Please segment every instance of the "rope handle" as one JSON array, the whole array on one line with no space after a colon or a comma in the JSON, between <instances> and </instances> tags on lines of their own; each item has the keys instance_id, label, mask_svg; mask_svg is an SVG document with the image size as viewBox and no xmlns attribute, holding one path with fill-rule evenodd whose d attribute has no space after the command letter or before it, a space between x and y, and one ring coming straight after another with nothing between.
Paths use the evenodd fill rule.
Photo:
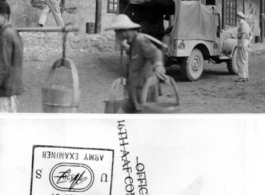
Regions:
<instances>
[{"instance_id":1,"label":"rope handle","mask_svg":"<svg viewBox=\"0 0 265 195\"><path fill-rule=\"evenodd\" d=\"M150 86L155 84L157 83L157 79L156 76L155 76L148 78L148 79L143 88L142 95L141 100L142 98L142 102L143 106L145 103L146 105L147 99L148 90ZM175 94L176 100L176 104L179 105L179 90L173 78L169 76L166 76L165 83L168 85L172 86Z\"/></svg>"},{"instance_id":2,"label":"rope handle","mask_svg":"<svg viewBox=\"0 0 265 195\"><path fill-rule=\"evenodd\" d=\"M78 73L73 61L69 59L65 58L61 58L63 59L56 60L53 64L48 75L47 84L47 86L52 86L53 84L52 80L53 81L55 73L55 71L57 68L64 67L70 70L71 72L73 83L73 101L74 103L78 103L79 99L79 78Z\"/></svg>"},{"instance_id":3,"label":"rope handle","mask_svg":"<svg viewBox=\"0 0 265 195\"><path fill-rule=\"evenodd\" d=\"M125 86L126 84L126 79L124 78L119 78L115 80L112 84L110 93L109 98L110 101L117 101L118 97L117 99L118 94L118 90L120 85L121 85Z\"/></svg>"},{"instance_id":4,"label":"rope handle","mask_svg":"<svg viewBox=\"0 0 265 195\"><path fill-rule=\"evenodd\" d=\"M63 37L63 58L66 58L66 48L67 44L66 46L68 33L67 29L72 26L72 23L70 23L66 24L63 28L63 34L64 32Z\"/></svg>"}]
</instances>

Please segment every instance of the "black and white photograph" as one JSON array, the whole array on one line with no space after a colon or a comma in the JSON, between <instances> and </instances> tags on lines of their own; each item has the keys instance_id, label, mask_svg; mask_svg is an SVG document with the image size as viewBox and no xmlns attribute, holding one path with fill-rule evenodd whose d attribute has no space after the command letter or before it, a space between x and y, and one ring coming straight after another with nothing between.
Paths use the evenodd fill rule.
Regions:
<instances>
[{"instance_id":1,"label":"black and white photograph","mask_svg":"<svg viewBox=\"0 0 265 195\"><path fill-rule=\"evenodd\" d=\"M0 53L0 95L1 113L53 113L124 114L167 114L171 113L178 114L231 114L249 114L264 113L264 71L265 50L264 41L264 0L203 0L197 1L163 0L1 0L0 13L1 44Z\"/></svg>"},{"instance_id":2,"label":"black and white photograph","mask_svg":"<svg viewBox=\"0 0 265 195\"><path fill-rule=\"evenodd\" d=\"M162 195L265 195L265 69L265 0L0 0L0 195Z\"/></svg>"}]
</instances>

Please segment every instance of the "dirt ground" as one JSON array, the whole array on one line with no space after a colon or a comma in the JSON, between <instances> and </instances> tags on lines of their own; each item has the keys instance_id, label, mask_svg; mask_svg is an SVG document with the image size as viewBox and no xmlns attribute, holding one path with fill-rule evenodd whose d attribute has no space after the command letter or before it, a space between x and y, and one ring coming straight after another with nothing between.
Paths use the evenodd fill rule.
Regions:
<instances>
[{"instance_id":1,"label":"dirt ground","mask_svg":"<svg viewBox=\"0 0 265 195\"><path fill-rule=\"evenodd\" d=\"M265 50L259 50L250 54L249 66L250 76L250 81L243 83L236 83L237 76L229 74L225 64L216 65L205 62L204 72L200 80L195 82L187 82L181 79L179 68L174 66L168 69L168 74L174 78L180 91L179 95L180 99L181 113L265 113ZM80 86L82 93L78 113L104 113L104 100L108 100L111 85L113 81L121 75L120 57L118 52L107 52L105 53L91 53L71 59L75 62L79 75ZM20 104L19 107L19 112L26 113L38 113L42 112L42 97L41 90L47 81L47 75L54 60L37 61L32 60L24 62L24 71L25 93L19 97ZM64 68L56 70L56 82L65 85L71 85L72 81L70 72ZM162 84L162 91L163 95L159 98L161 102L172 102L176 101L172 87Z\"/></svg>"}]
</instances>

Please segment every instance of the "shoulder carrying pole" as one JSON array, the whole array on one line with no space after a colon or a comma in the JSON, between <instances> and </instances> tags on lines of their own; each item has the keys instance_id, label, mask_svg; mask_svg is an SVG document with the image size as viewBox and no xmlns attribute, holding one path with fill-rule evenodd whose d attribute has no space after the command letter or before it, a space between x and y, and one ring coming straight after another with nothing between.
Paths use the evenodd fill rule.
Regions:
<instances>
[{"instance_id":1,"label":"shoulder carrying pole","mask_svg":"<svg viewBox=\"0 0 265 195\"><path fill-rule=\"evenodd\" d=\"M36 28L38 27L30 28L16 28L14 29L18 31L19 32L77 32L79 31L79 27L78 26L74 24L69 24L71 25L67 25L63 27L52 27Z\"/></svg>"}]
</instances>

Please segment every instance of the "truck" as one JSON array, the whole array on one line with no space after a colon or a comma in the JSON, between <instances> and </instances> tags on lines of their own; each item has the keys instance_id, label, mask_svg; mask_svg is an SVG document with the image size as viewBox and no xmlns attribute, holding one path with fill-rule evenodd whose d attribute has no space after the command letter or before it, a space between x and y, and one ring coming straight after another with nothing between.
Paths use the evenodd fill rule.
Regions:
<instances>
[{"instance_id":1,"label":"truck","mask_svg":"<svg viewBox=\"0 0 265 195\"><path fill-rule=\"evenodd\" d=\"M230 74L234 75L238 74L236 62L237 54L237 40L230 32L221 29L221 22L220 13L217 7L213 5L207 6L202 4L198 1L186 1L174 0L175 10L174 18L171 26L166 29L166 34L163 39L163 42L169 47L163 50L165 57L165 64L167 68L173 65L180 65L181 74L185 80L192 81L198 81L203 73L204 63L205 60L215 64L227 63L227 68Z\"/></svg>"}]
</instances>

